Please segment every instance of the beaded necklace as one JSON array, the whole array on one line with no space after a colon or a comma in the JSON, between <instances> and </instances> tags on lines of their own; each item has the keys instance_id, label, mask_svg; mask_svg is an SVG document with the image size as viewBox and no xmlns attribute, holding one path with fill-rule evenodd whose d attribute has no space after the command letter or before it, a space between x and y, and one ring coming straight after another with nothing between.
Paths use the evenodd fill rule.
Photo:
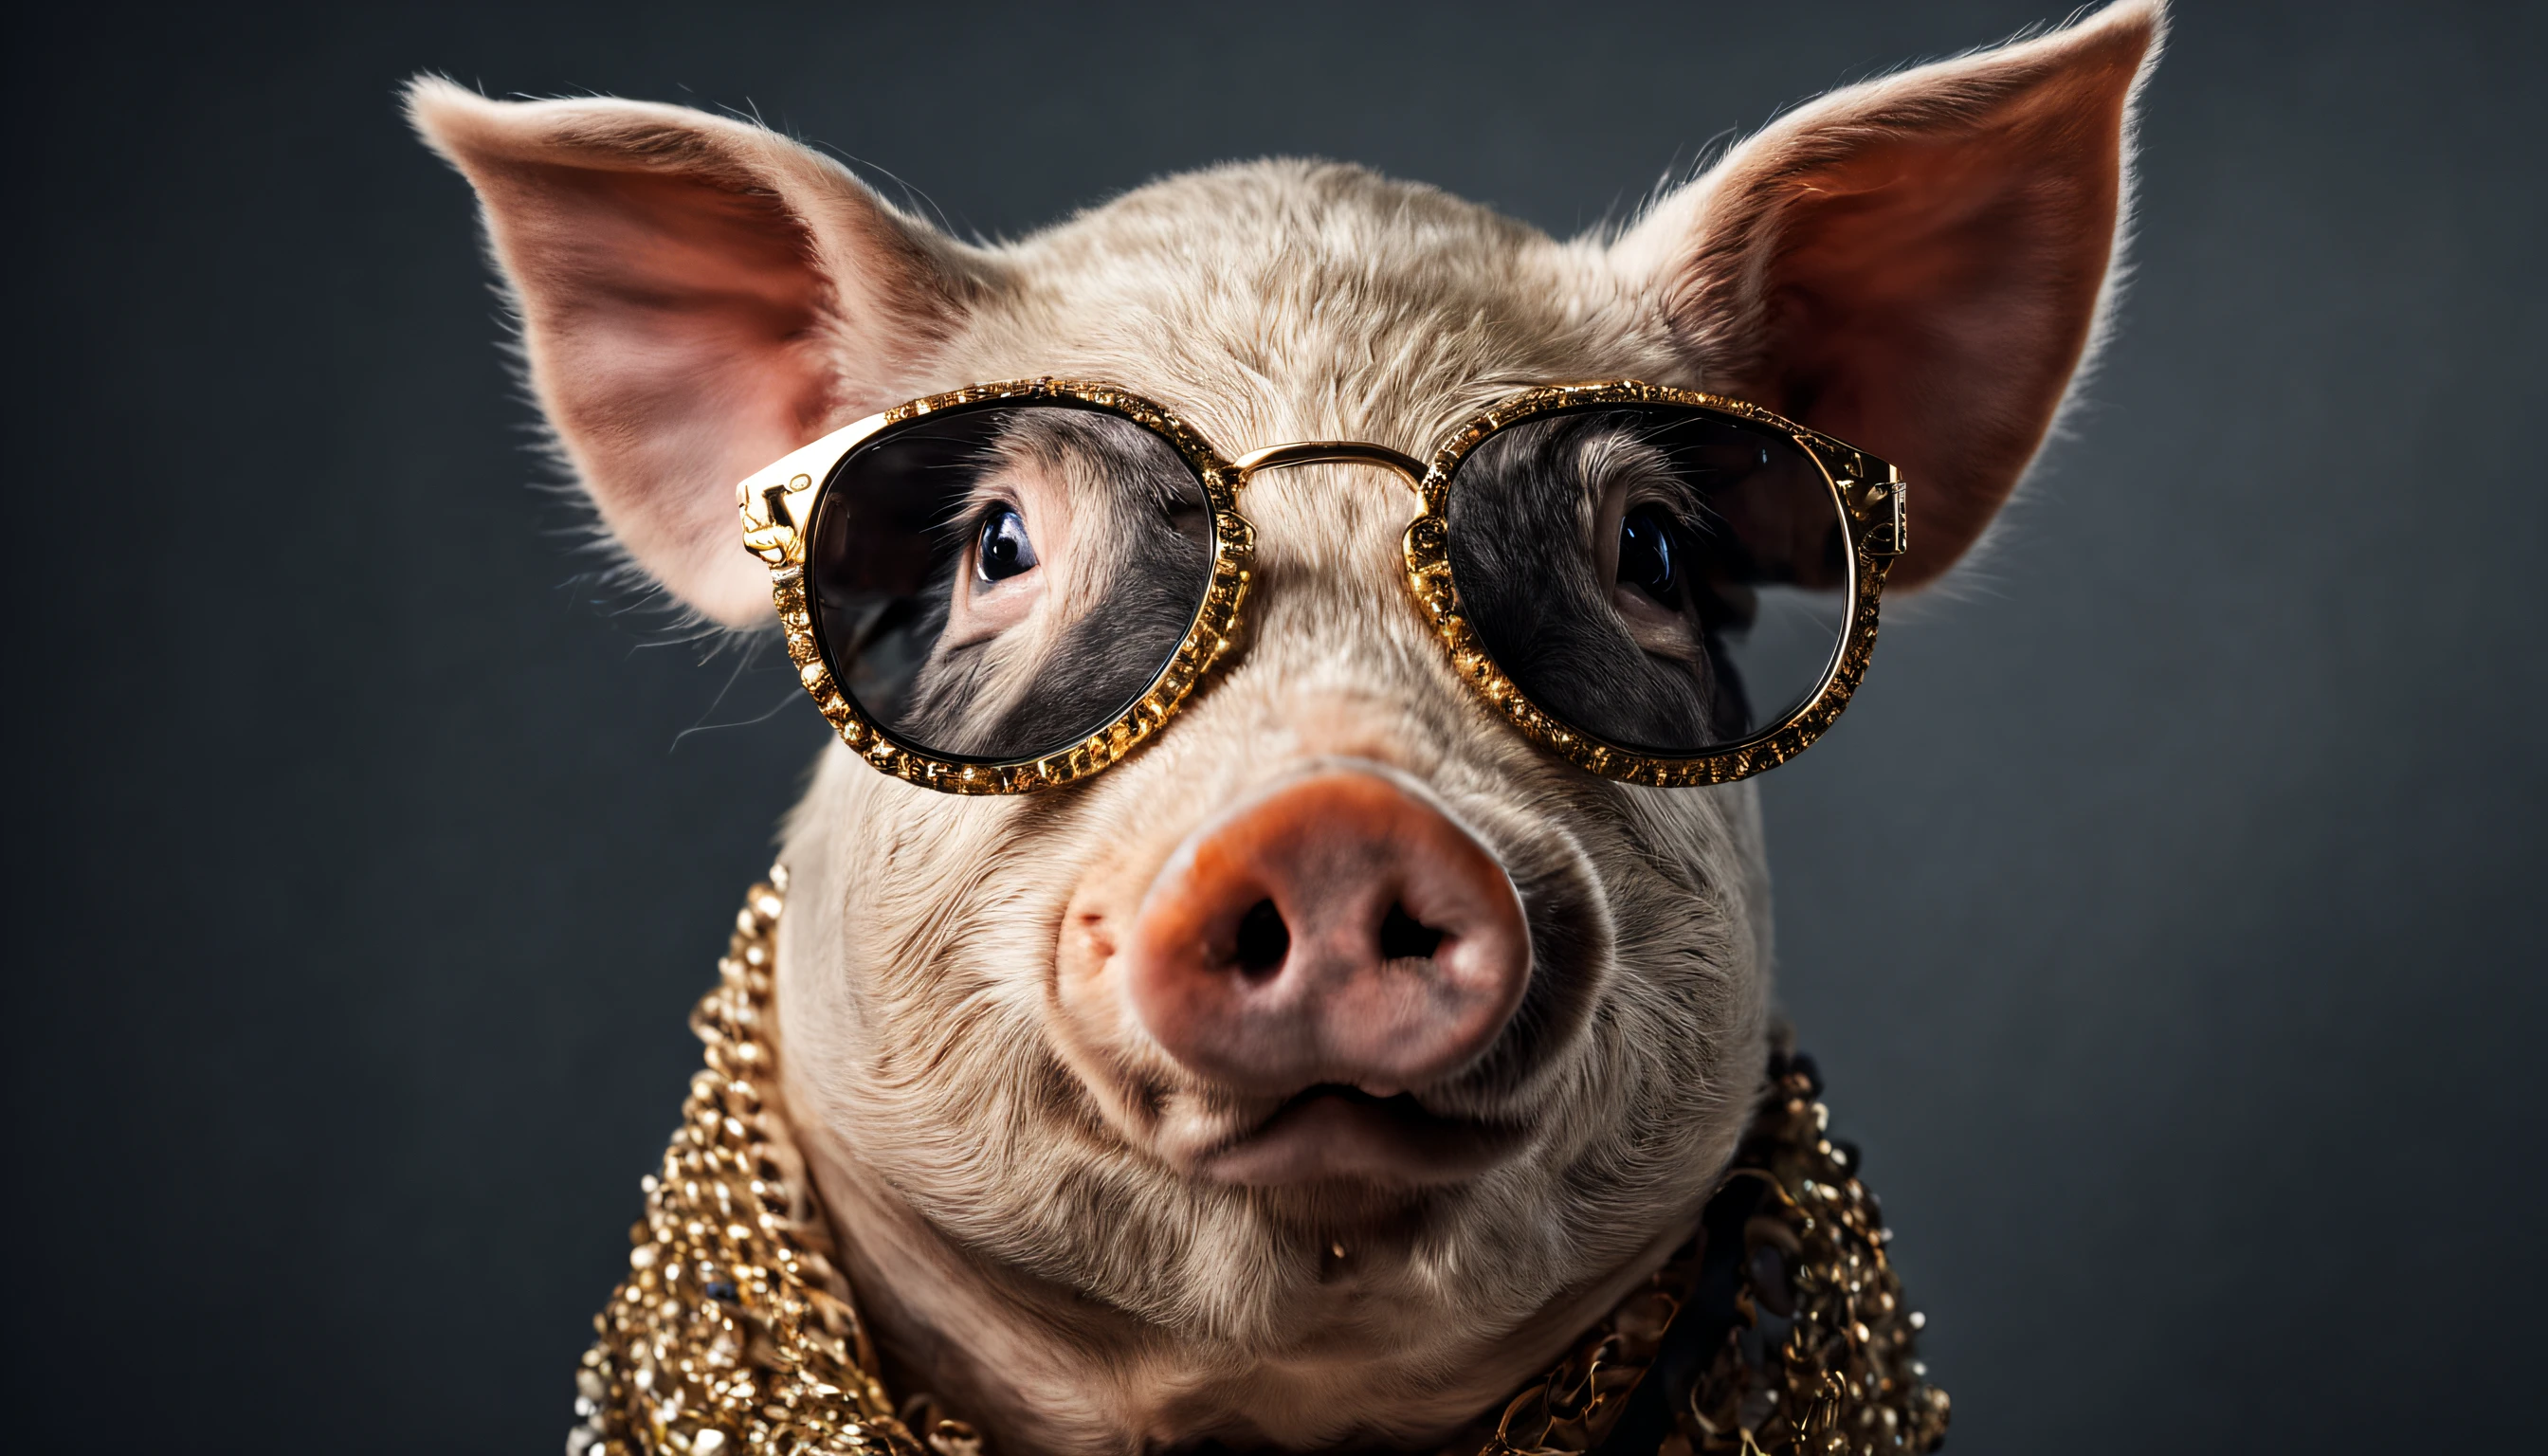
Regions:
<instances>
[{"instance_id":1,"label":"beaded necklace","mask_svg":"<svg viewBox=\"0 0 2548 1456\"><path fill-rule=\"evenodd\" d=\"M768 1088L774 1069L769 1023L784 866L748 892L715 985L690 1016L706 1052L660 1169L642 1180L646 1218L632 1228L629 1272L595 1320L597 1339L583 1357L570 1456L985 1456L982 1437L922 1395L895 1405L836 1261L830 1227ZM1756 1118L1693 1236L1579 1339L1558 1364L1434 1456L1859 1456L1934 1450L1943 1440L1950 1404L1915 1357L1914 1334L1923 1321L1902 1300L1877 1204L1859 1180L1856 1148L1830 1138L1818 1072L1779 1039Z\"/></svg>"}]
</instances>

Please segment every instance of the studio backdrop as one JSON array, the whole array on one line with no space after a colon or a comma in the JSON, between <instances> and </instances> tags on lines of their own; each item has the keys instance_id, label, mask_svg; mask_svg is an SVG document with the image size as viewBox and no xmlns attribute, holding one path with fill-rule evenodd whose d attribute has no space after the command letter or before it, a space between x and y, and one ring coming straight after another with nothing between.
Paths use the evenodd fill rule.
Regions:
<instances>
[{"instance_id":1,"label":"studio backdrop","mask_svg":"<svg viewBox=\"0 0 2548 1456\"><path fill-rule=\"evenodd\" d=\"M746 114L822 147L959 233L1012 236L1170 170L1269 153L1333 155L1438 185L1562 234L1599 227L1784 106L1913 57L1946 55L2062 16L2030 0L1435 6L688 5L56 7L16 21L10 291L9 792L10 1445L59 1451L554 1450L569 1420L570 1378L696 1053L682 1021L826 732L772 646L701 638L608 577L580 505L537 452L465 187L404 130L396 88L426 69L495 95L611 93ZM1987 549L1945 589L1896 606L1856 708L1817 751L1765 779L1782 1006L1816 1054L1885 1205L1961 1453L2502 1449L2537 1431L2543 1122L2541 547L2548 23L2529 5L2185 4L2147 96L2130 288L2105 359Z\"/></svg>"}]
</instances>

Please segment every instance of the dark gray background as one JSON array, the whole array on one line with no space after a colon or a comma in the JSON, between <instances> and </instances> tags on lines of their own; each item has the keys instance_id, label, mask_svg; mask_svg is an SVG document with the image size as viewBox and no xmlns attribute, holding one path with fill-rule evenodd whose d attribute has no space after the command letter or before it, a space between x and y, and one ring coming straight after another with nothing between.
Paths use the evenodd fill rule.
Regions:
<instances>
[{"instance_id":1,"label":"dark gray background","mask_svg":"<svg viewBox=\"0 0 2548 1456\"><path fill-rule=\"evenodd\" d=\"M769 660L737 678L581 575L571 507L538 492L462 184L404 135L391 88L426 66L500 93L592 90L742 108L904 177L960 228L1015 233L1168 169L1271 151L1333 153L1440 184L1564 231L1613 214L1704 144L1824 87L2059 17L2047 0L1450 7L701 6L640 3L152 14L93 5L21 21L11 70L9 683L9 1443L94 1450L554 1450L566 1422L570 1371L695 1054L682 1022L822 729ZM2528 1429L2542 1356L2539 877L2543 344L2543 21L2539 6L2191 6L2148 97L2138 279L2105 371L1961 599L1896 614L1859 706L1820 749L1768 778L1786 1000L1827 1067L1842 1127L1866 1141L1964 1452L2475 1449Z\"/></svg>"}]
</instances>

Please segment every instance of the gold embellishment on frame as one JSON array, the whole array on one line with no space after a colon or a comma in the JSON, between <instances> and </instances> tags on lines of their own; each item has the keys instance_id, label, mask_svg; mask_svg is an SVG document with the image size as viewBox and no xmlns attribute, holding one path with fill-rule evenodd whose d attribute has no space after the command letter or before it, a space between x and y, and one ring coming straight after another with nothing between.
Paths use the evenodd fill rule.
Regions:
<instances>
[{"instance_id":1,"label":"gold embellishment on frame","mask_svg":"<svg viewBox=\"0 0 2548 1456\"><path fill-rule=\"evenodd\" d=\"M848 427L778 463L738 489L746 545L772 567L774 595L789 658L803 686L844 743L878 770L924 787L959 794L1006 794L1048 787L1093 774L1121 759L1158 731L1234 640L1251 575L1255 530L1237 509L1238 473L1213 446L1169 411L1129 391L1094 383L1042 379L974 387L919 399ZM1127 418L1169 443L1195 472L1205 493L1213 527L1210 581L1188 631L1152 682L1116 719L1066 749L1031 758L983 762L941 757L902 741L870 721L834 679L817 640L806 573L807 540L828 475L860 447L895 426L929 414L987 403L1067 400ZM797 486L808 452L820 452L822 469L812 486Z\"/></svg>"},{"instance_id":2,"label":"gold embellishment on frame","mask_svg":"<svg viewBox=\"0 0 2548 1456\"><path fill-rule=\"evenodd\" d=\"M1407 583L1419 609L1444 643L1456 673L1532 742L1598 775L1657 787L1713 784L1744 778L1794 758L1838 720L1871 659L1884 576L1907 545L1905 486L1897 470L1872 456L1745 401L1632 381L1546 387L1511 396L1458 428L1416 479L1413 457L1366 442L1317 441L1271 446L1230 461L1169 410L1128 390L1100 383L1044 379L978 386L919 399L846 427L782 459L737 487L745 546L772 568L774 595L791 662L804 688L845 743L880 771L931 789L961 794L1016 793L1061 784L1099 773L1159 731L1234 642L1250 579L1256 533L1237 508L1237 493L1254 472L1342 460L1382 466L1411 478L1424 505L1401 539ZM1068 400L1128 418L1168 442L1194 469L1206 494L1213 525L1211 581L1185 637L1152 682L1116 720L1062 751L1028 759L980 762L937 757L870 723L834 680L816 636L805 569L808 536L828 478L856 450L891 427L931 413L987 403ZM1448 504L1453 472L1478 444L1497 430L1552 411L1592 406L1659 404L1700 409L1775 429L1796 442L1820 469L1846 523L1852 565L1842 641L1816 690L1781 721L1744 741L1699 756L1659 755L1615 745L1566 723L1530 701L1486 652L1462 610L1449 557Z\"/></svg>"},{"instance_id":3,"label":"gold embellishment on frame","mask_svg":"<svg viewBox=\"0 0 2548 1456\"><path fill-rule=\"evenodd\" d=\"M1532 742L1588 771L1613 779L1658 787L1726 783L1774 768L1801 753L1839 718L1871 660L1883 578L1904 544L1903 487L1897 470L1853 448L1744 401L1635 381L1538 389L1505 400L1461 426L1434 457L1421 484L1425 510L1405 531L1402 543L1409 589L1448 649L1456 673ZM1534 416L1592 406L1652 404L1698 408L1776 429L1797 442L1820 469L1848 525L1853 561L1843 639L1817 689L1784 719L1744 741L1702 755L1669 756L1621 747L1566 723L1533 703L1492 659L1461 608L1449 553L1448 508L1454 471L1491 434Z\"/></svg>"}]
</instances>

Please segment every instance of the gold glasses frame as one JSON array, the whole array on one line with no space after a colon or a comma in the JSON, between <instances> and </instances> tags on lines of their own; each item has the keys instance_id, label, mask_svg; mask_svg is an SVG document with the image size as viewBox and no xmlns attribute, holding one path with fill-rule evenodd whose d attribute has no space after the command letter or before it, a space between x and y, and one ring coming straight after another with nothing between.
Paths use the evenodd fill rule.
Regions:
<instances>
[{"instance_id":1,"label":"gold glasses frame","mask_svg":"<svg viewBox=\"0 0 2548 1456\"><path fill-rule=\"evenodd\" d=\"M1359 463L1390 469L1413 488L1421 506L1401 537L1406 581L1416 606L1444 644L1455 672L1531 742L1589 772L1621 781L1662 787L1725 783L1763 772L1800 754L1841 715L1872 657L1883 579L1906 545L1905 487L1898 469L1855 447L1741 400L1632 381L1541 387L1510 396L1467 420L1426 461L1366 441L1304 441L1271 446L1231 459L1162 406L1131 391L1098 382L1041 378L979 386L923 397L843 427L755 473L737 487L745 547L771 568L774 596L787 651L802 685L845 744L880 771L924 787L960 794L1023 793L1084 778L1114 764L1161 730L1236 641L1251 578L1257 531L1240 510L1240 494L1257 473L1311 464ZM1205 494L1212 530L1210 579L1188 630L1146 688L1112 722L1056 753L1012 760L970 760L933 754L872 723L839 685L817 637L806 568L807 541L824 490L856 450L892 428L927 415L990 404L1056 401L1124 417L1168 443L1193 469ZM1841 638L1817 688L1779 720L1747 738L1700 755L1666 756L1613 744L1574 727L1531 701L1496 664L1461 609L1450 555L1449 509L1454 472L1490 435L1522 421L1559 411L1617 405L1674 405L1777 430L1795 442L1821 471L1848 534L1850 566Z\"/></svg>"}]
</instances>

